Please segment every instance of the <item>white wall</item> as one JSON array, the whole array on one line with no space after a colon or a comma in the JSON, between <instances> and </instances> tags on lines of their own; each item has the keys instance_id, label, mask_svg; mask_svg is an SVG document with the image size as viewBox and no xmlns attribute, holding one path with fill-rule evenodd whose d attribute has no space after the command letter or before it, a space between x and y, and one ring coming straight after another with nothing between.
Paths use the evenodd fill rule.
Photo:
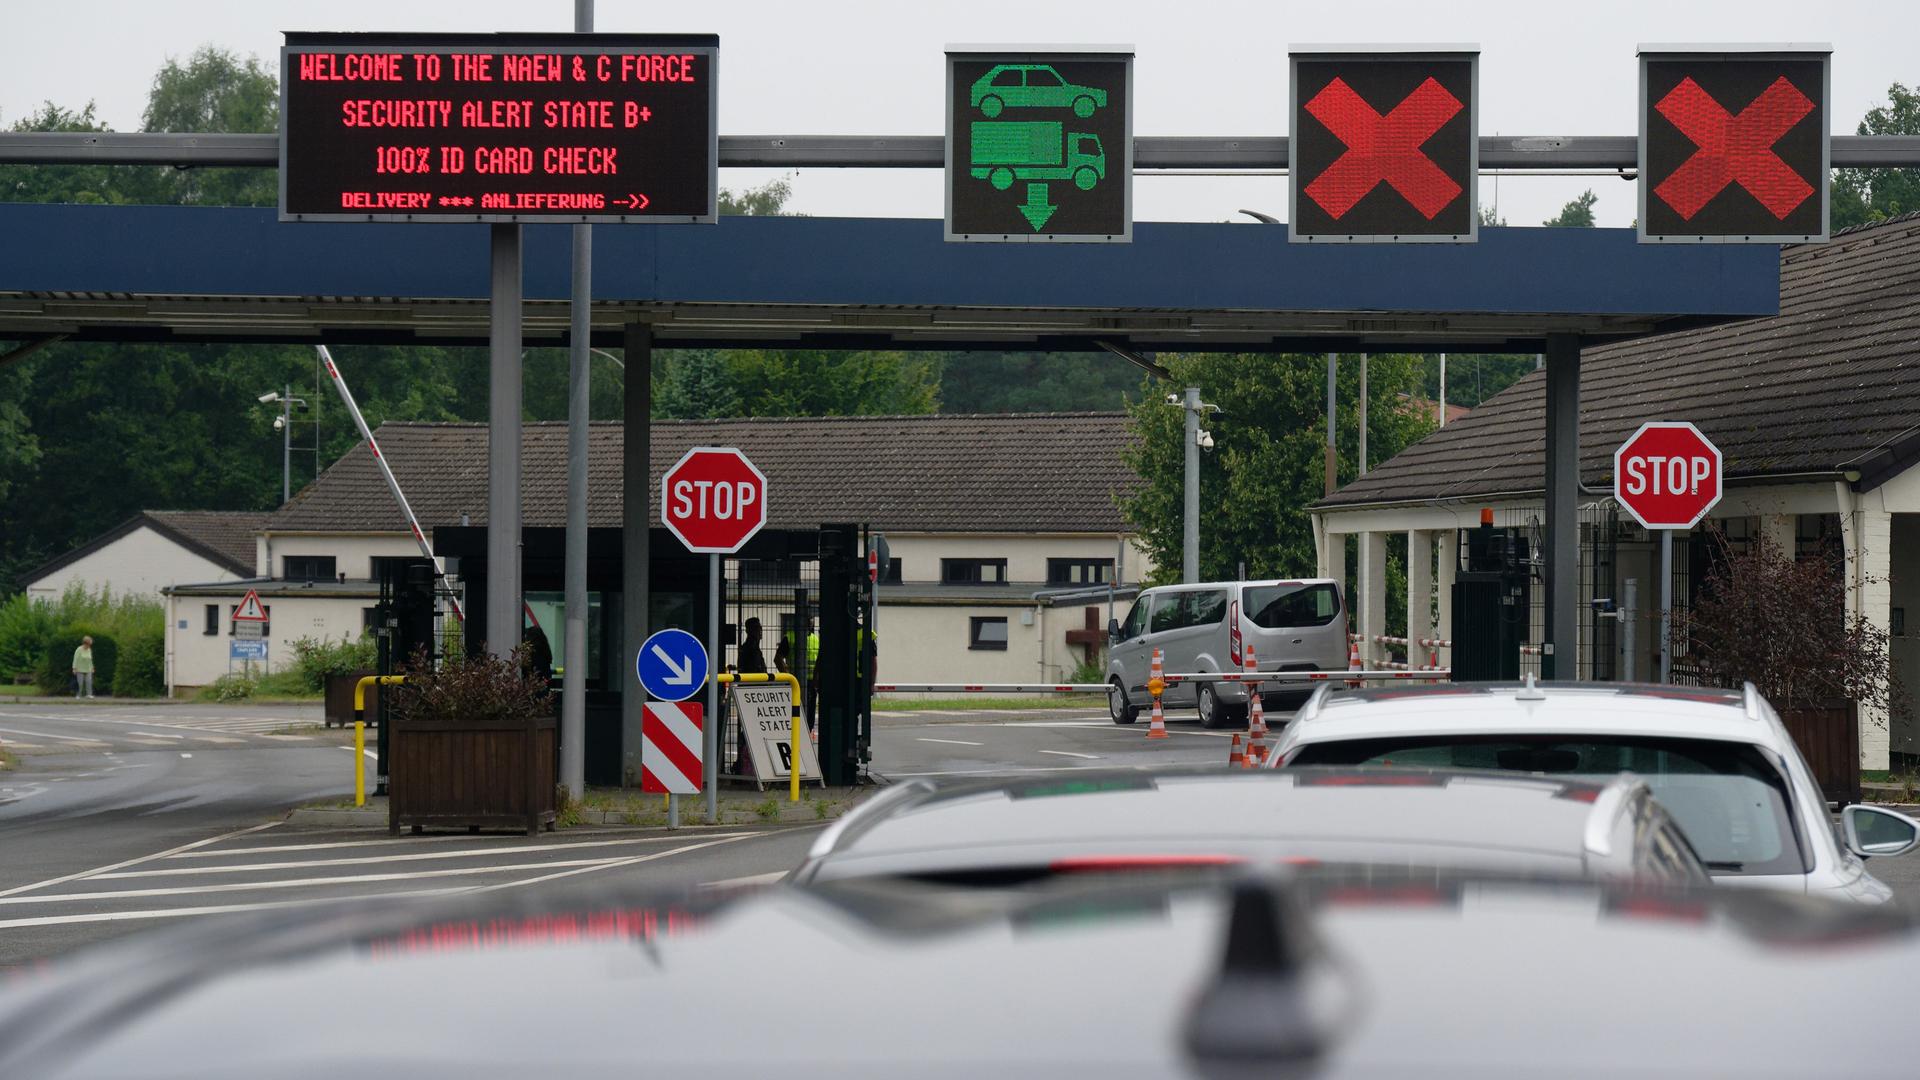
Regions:
<instances>
[{"instance_id":1,"label":"white wall","mask_svg":"<svg viewBox=\"0 0 1920 1080\"><path fill-rule=\"evenodd\" d=\"M218 564L183 547L144 524L127 535L27 585L27 594L34 599L57 600L71 584L78 584L97 594L104 585L115 595L146 595L158 599L161 588L177 584L235 581L238 576Z\"/></svg>"},{"instance_id":2,"label":"white wall","mask_svg":"<svg viewBox=\"0 0 1920 1080\"><path fill-rule=\"evenodd\" d=\"M1033 606L937 606L922 604L887 604L883 592L878 625L879 683L964 683L1057 681L1057 664L1045 675L1041 668L1040 618L1036 616L1032 625L1022 625L1022 612L1034 613ZM976 616L1007 618L1009 646L1005 651L969 649L970 618ZM1075 607L1070 628L1058 612L1042 610L1053 617L1046 628L1056 663L1064 649L1061 639L1066 629L1079 627L1080 613Z\"/></svg>"},{"instance_id":3,"label":"white wall","mask_svg":"<svg viewBox=\"0 0 1920 1080\"><path fill-rule=\"evenodd\" d=\"M1122 556L1119 543L1113 534L979 535L888 533L889 555L902 561L902 578L904 583L938 583L941 579L941 558L1007 558L1008 576L1011 582L1038 583L1046 580L1047 558L1123 559L1120 576L1121 583L1138 583L1152 568L1142 549L1129 540Z\"/></svg>"},{"instance_id":4,"label":"white wall","mask_svg":"<svg viewBox=\"0 0 1920 1080\"><path fill-rule=\"evenodd\" d=\"M372 557L410 557L419 555L418 547L409 534L263 533L256 545L256 573L263 577L284 578L284 557L309 555L335 558L335 575L344 573L350 581L364 581L372 579Z\"/></svg>"},{"instance_id":5,"label":"white wall","mask_svg":"<svg viewBox=\"0 0 1920 1080\"><path fill-rule=\"evenodd\" d=\"M167 633L169 684L176 690L206 685L241 665L229 666L230 640L227 610L241 600L242 592L227 596L179 596L171 598L171 621ZM272 608L267 670L282 671L292 660L291 643L299 639L356 640L363 631L363 609L374 606L378 597L262 596L263 602ZM204 606L215 603L221 614L217 634L204 634Z\"/></svg>"}]
</instances>

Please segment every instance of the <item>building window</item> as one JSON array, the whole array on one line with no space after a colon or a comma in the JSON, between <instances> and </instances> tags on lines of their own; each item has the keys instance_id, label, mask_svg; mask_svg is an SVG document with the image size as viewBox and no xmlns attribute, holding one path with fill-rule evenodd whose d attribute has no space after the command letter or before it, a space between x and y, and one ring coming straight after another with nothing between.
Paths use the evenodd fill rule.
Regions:
<instances>
[{"instance_id":1,"label":"building window","mask_svg":"<svg viewBox=\"0 0 1920 1080\"><path fill-rule=\"evenodd\" d=\"M262 631L262 637L271 637L271 605L262 603L262 612L268 616L267 621L261 623ZM228 630L229 636L234 636L234 628L237 622L233 617L238 612L239 604L229 605L227 612L229 623Z\"/></svg>"},{"instance_id":2,"label":"building window","mask_svg":"<svg viewBox=\"0 0 1920 1080\"><path fill-rule=\"evenodd\" d=\"M1008 620L1004 617L971 617L970 622L970 650L1006 651L1008 645Z\"/></svg>"},{"instance_id":3,"label":"building window","mask_svg":"<svg viewBox=\"0 0 1920 1080\"><path fill-rule=\"evenodd\" d=\"M1047 563L1047 585L1052 586L1066 586L1106 584L1114 579L1114 560L1110 558L1048 558Z\"/></svg>"},{"instance_id":4,"label":"building window","mask_svg":"<svg viewBox=\"0 0 1920 1080\"><path fill-rule=\"evenodd\" d=\"M1007 562L1006 558L994 559L974 559L942 558L941 563L941 580L943 584L954 585L979 584L1007 584Z\"/></svg>"},{"instance_id":5,"label":"building window","mask_svg":"<svg viewBox=\"0 0 1920 1080\"><path fill-rule=\"evenodd\" d=\"M217 636L219 632L219 623L220 617L218 604L207 604L204 609L204 623L203 634L207 636Z\"/></svg>"},{"instance_id":6,"label":"building window","mask_svg":"<svg viewBox=\"0 0 1920 1080\"><path fill-rule=\"evenodd\" d=\"M879 584L902 584L902 559L895 557L889 559L886 565L882 567L879 579Z\"/></svg>"},{"instance_id":7,"label":"building window","mask_svg":"<svg viewBox=\"0 0 1920 1080\"><path fill-rule=\"evenodd\" d=\"M335 574L335 558L331 556L289 555L283 558L283 575L286 581L333 581Z\"/></svg>"},{"instance_id":8,"label":"building window","mask_svg":"<svg viewBox=\"0 0 1920 1080\"><path fill-rule=\"evenodd\" d=\"M376 629L376 622L378 615L378 607L362 607L362 627L363 633L370 632Z\"/></svg>"}]
</instances>

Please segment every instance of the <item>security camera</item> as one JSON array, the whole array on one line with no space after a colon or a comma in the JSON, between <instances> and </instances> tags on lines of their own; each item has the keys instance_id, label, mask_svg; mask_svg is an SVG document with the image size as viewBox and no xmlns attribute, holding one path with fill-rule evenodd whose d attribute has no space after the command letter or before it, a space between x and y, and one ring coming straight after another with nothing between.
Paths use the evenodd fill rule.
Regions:
<instances>
[{"instance_id":1,"label":"security camera","mask_svg":"<svg viewBox=\"0 0 1920 1080\"><path fill-rule=\"evenodd\" d=\"M273 429L277 431L282 430L285 424L285 418L277 415L273 420L272 425Z\"/></svg>"},{"instance_id":2,"label":"security camera","mask_svg":"<svg viewBox=\"0 0 1920 1080\"><path fill-rule=\"evenodd\" d=\"M271 403L279 400L280 396L278 392L268 392L258 396L257 400L261 403Z\"/></svg>"},{"instance_id":3,"label":"security camera","mask_svg":"<svg viewBox=\"0 0 1920 1080\"><path fill-rule=\"evenodd\" d=\"M1182 399L1180 395L1176 393L1168 393L1165 398L1166 403L1170 405L1178 405L1182 404Z\"/></svg>"},{"instance_id":4,"label":"security camera","mask_svg":"<svg viewBox=\"0 0 1920 1080\"><path fill-rule=\"evenodd\" d=\"M1215 445L1213 437L1209 431L1202 430L1197 433L1196 438L1197 444L1201 449L1211 451Z\"/></svg>"}]
</instances>

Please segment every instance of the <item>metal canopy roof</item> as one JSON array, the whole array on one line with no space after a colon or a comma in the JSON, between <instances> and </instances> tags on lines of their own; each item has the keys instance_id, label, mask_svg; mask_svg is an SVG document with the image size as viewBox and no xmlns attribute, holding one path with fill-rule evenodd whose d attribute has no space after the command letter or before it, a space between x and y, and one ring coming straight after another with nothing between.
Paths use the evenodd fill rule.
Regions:
<instances>
[{"instance_id":1,"label":"metal canopy roof","mask_svg":"<svg viewBox=\"0 0 1920 1080\"><path fill-rule=\"evenodd\" d=\"M1779 249L1768 245L1641 245L1629 229L1488 228L1477 245L1292 245L1281 225L1142 223L1125 246L945 244L938 219L725 218L718 225L604 226L595 235L595 343L617 346L627 322L648 321L660 346L1091 349L1104 342L1141 350L1535 350L1546 333L1572 331L1594 341L1777 313ZM128 207L0 204L0 337L129 340L483 344L487 334L488 234L486 226L281 223L272 208ZM564 343L570 230L558 224L526 227L526 340L531 347Z\"/></svg>"}]
</instances>

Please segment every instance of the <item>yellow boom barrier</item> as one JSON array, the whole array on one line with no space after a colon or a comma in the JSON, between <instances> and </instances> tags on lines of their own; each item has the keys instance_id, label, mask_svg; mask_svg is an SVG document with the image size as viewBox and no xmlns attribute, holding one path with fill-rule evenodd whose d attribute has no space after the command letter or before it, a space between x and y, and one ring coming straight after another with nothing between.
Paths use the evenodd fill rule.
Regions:
<instances>
[{"instance_id":1,"label":"yellow boom barrier","mask_svg":"<svg viewBox=\"0 0 1920 1080\"><path fill-rule=\"evenodd\" d=\"M802 704L798 678L790 673L778 672L774 673L721 673L715 677L720 684L780 682L788 686L791 696L790 739L790 801L798 802L800 798L801 772L800 734L801 730ZM716 718L708 718L707 723L716 722Z\"/></svg>"},{"instance_id":2,"label":"yellow boom barrier","mask_svg":"<svg viewBox=\"0 0 1920 1080\"><path fill-rule=\"evenodd\" d=\"M400 684L405 682L405 676L397 675L379 676L364 676L356 682L354 690L354 718L355 807L365 806L365 724L363 718L365 706L365 690L370 685L378 684L383 685Z\"/></svg>"}]
</instances>

